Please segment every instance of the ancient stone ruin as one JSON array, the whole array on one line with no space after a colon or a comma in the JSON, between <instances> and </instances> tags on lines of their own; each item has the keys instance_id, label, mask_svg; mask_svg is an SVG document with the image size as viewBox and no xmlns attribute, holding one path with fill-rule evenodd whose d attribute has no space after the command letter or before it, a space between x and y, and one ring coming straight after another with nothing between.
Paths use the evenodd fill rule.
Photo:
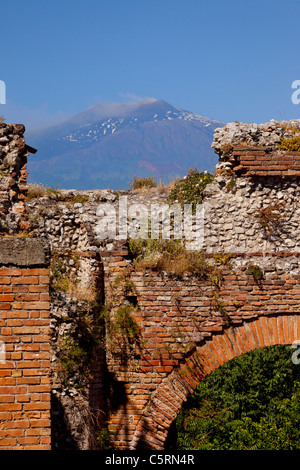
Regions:
<instances>
[{"instance_id":1,"label":"ancient stone ruin","mask_svg":"<svg viewBox=\"0 0 300 470\"><path fill-rule=\"evenodd\" d=\"M0 337L6 349L6 361L1 364L0 393L2 410L0 420L0 448L18 448L91 449L112 447L118 449L165 449L172 443L172 424L186 398L210 372L234 357L256 348L278 344L291 344L300 337L300 286L299 176L300 170L299 121L271 122L263 124L231 123L217 130L212 144L219 156L216 175L203 191L203 233L201 249L184 255L192 261L187 268L185 264L176 267L158 262L154 255L140 261L135 255L136 242L120 236L120 225L115 236L99 237L104 224L104 208L114 208L111 213L124 229L124 205L129 208L137 204L150 211L153 204L165 204L171 191L168 185L145 191L57 191L52 188L31 187L26 198L24 171L26 149L13 132L17 125L7 125L1 160L8 172L3 177L3 227L7 226L6 234L20 235L1 238L0 296ZM128 211L126 224L138 227L139 220L134 211ZM14 171L8 173L9 158ZM14 160L9 155L9 148L13 149Z\"/></svg>"},{"instance_id":2,"label":"ancient stone ruin","mask_svg":"<svg viewBox=\"0 0 300 470\"><path fill-rule=\"evenodd\" d=\"M26 163L29 152L35 153L35 150L25 144L25 140L24 136L25 128L22 124L6 124L0 121L0 225L0 231L12 234L28 228L27 219L28 215L26 207L27 179Z\"/></svg>"},{"instance_id":3,"label":"ancient stone ruin","mask_svg":"<svg viewBox=\"0 0 300 470\"><path fill-rule=\"evenodd\" d=\"M28 213L26 204L27 180L26 163L29 149L33 152L25 143L23 134L25 129L23 125L0 123L0 223L1 227L0 250L0 339L1 343L0 374L0 449L51 449L50 394L50 369L49 264L50 260L48 246L40 239L23 236L29 228L28 221Z\"/></svg>"}]
</instances>

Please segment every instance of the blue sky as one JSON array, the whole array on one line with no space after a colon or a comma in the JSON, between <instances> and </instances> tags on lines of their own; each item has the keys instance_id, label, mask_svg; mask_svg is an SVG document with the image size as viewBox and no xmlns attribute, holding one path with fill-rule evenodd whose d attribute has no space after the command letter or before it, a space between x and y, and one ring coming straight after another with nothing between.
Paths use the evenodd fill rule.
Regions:
<instances>
[{"instance_id":1,"label":"blue sky","mask_svg":"<svg viewBox=\"0 0 300 470\"><path fill-rule=\"evenodd\" d=\"M300 78L300 26L300 0L266 0L246 2L239 0L213 1L189 0L17 0L6 2L2 0L0 6L1 55L0 78L6 85L6 104L0 104L0 114L6 117L7 122L22 122L30 128L72 115L98 103L121 102L151 98L163 99L175 106L221 121L265 122L271 119L285 119L300 118L300 105L291 103L292 82Z\"/></svg>"}]
</instances>

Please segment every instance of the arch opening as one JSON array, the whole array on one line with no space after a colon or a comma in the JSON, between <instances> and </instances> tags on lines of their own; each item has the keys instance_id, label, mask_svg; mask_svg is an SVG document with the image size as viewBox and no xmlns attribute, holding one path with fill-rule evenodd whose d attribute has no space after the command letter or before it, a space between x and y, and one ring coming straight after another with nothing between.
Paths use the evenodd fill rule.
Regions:
<instances>
[{"instance_id":1,"label":"arch opening","mask_svg":"<svg viewBox=\"0 0 300 470\"><path fill-rule=\"evenodd\" d=\"M165 447L178 450L294 450L300 449L300 367L293 360L293 349L286 345L275 345L252 350L227 362L208 375L197 387L195 391L184 403L177 417L171 426L166 442Z\"/></svg>"},{"instance_id":2,"label":"arch opening","mask_svg":"<svg viewBox=\"0 0 300 470\"><path fill-rule=\"evenodd\" d=\"M178 368L173 370L163 381L153 394L148 404L145 408L137 427L131 445L131 449L152 449L161 450L170 443L170 434L174 422L184 403L204 378L229 361L250 351L268 346L281 345L291 345L299 339L300 333L300 314L296 313L262 316L256 317L237 325L231 325L221 332L217 332L209 339L198 345L195 350Z\"/></svg>"}]
</instances>

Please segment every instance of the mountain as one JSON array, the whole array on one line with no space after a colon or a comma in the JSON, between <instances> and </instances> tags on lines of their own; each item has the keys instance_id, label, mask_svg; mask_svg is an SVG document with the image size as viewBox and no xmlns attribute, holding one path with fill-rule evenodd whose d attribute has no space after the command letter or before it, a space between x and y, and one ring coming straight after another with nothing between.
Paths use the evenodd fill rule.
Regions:
<instances>
[{"instance_id":1,"label":"mountain","mask_svg":"<svg viewBox=\"0 0 300 470\"><path fill-rule=\"evenodd\" d=\"M72 117L63 123L37 132L27 133L26 140L30 146L37 148L38 152L28 158L29 183L38 183L55 187L59 184L61 189L98 189L110 187L112 189L127 189L134 176L154 176L156 180L168 182L170 178L183 176L192 167L196 167L200 170L214 171L217 159L211 145L215 128L223 126L223 123L177 108L162 100L155 100L146 102L132 104L96 105Z\"/></svg>"}]
</instances>

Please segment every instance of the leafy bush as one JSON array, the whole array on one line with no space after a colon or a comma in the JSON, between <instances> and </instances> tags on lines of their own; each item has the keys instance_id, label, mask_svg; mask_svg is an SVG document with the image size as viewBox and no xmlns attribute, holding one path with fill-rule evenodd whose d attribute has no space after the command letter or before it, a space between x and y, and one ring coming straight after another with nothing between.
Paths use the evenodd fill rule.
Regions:
<instances>
[{"instance_id":1,"label":"leafy bush","mask_svg":"<svg viewBox=\"0 0 300 470\"><path fill-rule=\"evenodd\" d=\"M191 168L186 176L179 180L177 182L168 199L170 203L179 203L183 208L185 204L192 204L194 210L197 203L201 203L203 199L203 193L206 186L211 183L214 179L214 175L212 175L207 172L200 172L195 168Z\"/></svg>"},{"instance_id":2,"label":"leafy bush","mask_svg":"<svg viewBox=\"0 0 300 470\"><path fill-rule=\"evenodd\" d=\"M181 450L191 449L214 450L283 450L300 449L300 367L292 363L290 346L273 346L263 348L247 353L228 362L213 372L204 380L200 383L195 392L183 406L176 420L176 426L178 434L177 447Z\"/></svg>"}]
</instances>

